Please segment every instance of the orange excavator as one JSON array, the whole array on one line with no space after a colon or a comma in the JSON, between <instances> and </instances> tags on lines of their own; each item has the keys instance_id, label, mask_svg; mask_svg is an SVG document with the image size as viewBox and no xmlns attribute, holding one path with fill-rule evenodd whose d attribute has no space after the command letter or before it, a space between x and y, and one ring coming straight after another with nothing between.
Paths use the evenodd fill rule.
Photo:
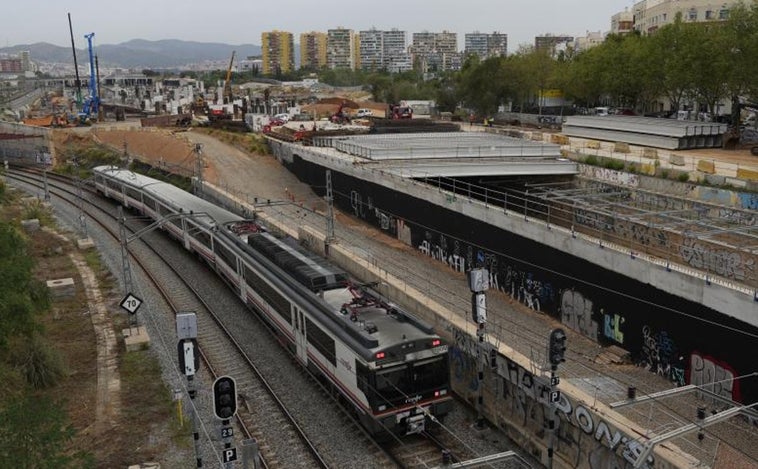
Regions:
<instances>
[{"instance_id":1,"label":"orange excavator","mask_svg":"<svg viewBox=\"0 0 758 469\"><path fill-rule=\"evenodd\" d=\"M336 112L330 117L330 122L338 124L346 124L350 123L350 119L348 115L344 111L345 106L346 104L344 100L340 105Z\"/></svg>"}]
</instances>

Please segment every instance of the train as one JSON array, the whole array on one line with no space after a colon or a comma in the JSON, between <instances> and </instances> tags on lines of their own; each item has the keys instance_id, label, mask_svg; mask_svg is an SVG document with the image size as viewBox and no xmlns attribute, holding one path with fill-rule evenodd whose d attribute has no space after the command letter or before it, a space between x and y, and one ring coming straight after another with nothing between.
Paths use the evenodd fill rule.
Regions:
<instances>
[{"instance_id":1,"label":"train","mask_svg":"<svg viewBox=\"0 0 758 469\"><path fill-rule=\"evenodd\" d=\"M329 383L349 404L366 430L374 436L404 436L424 432L441 422L452 407L448 345L429 325L384 297L369 285L361 284L343 270L300 246L294 238L278 236L254 218L244 218L170 184L128 170L110 166L100 166L93 169L95 186L99 193L155 221L163 221L161 227L187 249L206 261L252 311L260 315L300 363Z\"/></svg>"}]
</instances>

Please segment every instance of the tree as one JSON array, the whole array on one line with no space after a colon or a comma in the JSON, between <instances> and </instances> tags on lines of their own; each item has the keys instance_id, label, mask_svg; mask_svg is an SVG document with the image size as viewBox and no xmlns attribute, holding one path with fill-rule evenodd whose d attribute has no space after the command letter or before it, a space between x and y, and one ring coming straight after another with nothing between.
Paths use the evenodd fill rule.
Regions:
<instances>
[{"instance_id":1,"label":"tree","mask_svg":"<svg viewBox=\"0 0 758 469\"><path fill-rule=\"evenodd\" d=\"M39 282L33 279L31 273L33 262L28 254L24 240L12 226L6 223L0 223L0 298L4 299L0 303L0 351L6 349L10 338L17 335L30 336L37 328L34 322L34 314L49 307L49 299L45 287Z\"/></svg>"},{"instance_id":2,"label":"tree","mask_svg":"<svg viewBox=\"0 0 758 469\"><path fill-rule=\"evenodd\" d=\"M741 3L732 8L729 19L724 26L724 33L727 42L732 47L725 53L729 59L725 65L729 68L726 88L732 103L732 125L735 130L739 127L740 119L740 97L758 97L758 48L758 2L754 1L750 7Z\"/></svg>"}]
</instances>

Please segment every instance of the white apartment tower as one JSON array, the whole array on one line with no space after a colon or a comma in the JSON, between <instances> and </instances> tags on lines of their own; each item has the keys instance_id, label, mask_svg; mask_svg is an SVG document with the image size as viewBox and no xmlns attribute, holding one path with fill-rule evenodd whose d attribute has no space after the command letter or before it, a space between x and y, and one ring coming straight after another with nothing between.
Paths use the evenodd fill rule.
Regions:
<instances>
[{"instance_id":1,"label":"white apartment tower","mask_svg":"<svg viewBox=\"0 0 758 469\"><path fill-rule=\"evenodd\" d=\"M378 70L383 69L391 71L401 71L407 68L406 65L411 63L407 50L406 32L395 29L388 31L382 31L374 29L359 32L360 54L360 67L366 70Z\"/></svg>"},{"instance_id":2,"label":"white apartment tower","mask_svg":"<svg viewBox=\"0 0 758 469\"><path fill-rule=\"evenodd\" d=\"M465 34L465 47L464 51L466 55L473 54L478 55L481 59L485 59L491 57L503 56L507 55L507 34L503 34L496 32L490 34L488 33L473 32Z\"/></svg>"},{"instance_id":3,"label":"white apartment tower","mask_svg":"<svg viewBox=\"0 0 758 469\"><path fill-rule=\"evenodd\" d=\"M741 1L739 0L643 0L636 3L633 8L634 28L644 34L649 34L666 25L674 22L677 14L681 14L684 22L724 21L728 19L730 9Z\"/></svg>"}]
</instances>

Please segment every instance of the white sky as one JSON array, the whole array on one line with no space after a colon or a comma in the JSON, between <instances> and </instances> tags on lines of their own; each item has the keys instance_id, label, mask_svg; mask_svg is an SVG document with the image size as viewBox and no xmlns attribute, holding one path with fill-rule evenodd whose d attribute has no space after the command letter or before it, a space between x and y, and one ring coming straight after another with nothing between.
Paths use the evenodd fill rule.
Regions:
<instances>
[{"instance_id":1,"label":"white sky","mask_svg":"<svg viewBox=\"0 0 758 469\"><path fill-rule=\"evenodd\" d=\"M407 31L409 42L413 32L446 30L458 33L459 47L463 47L464 34L468 32L499 32L508 34L508 48L511 53L521 44L533 44L534 36L544 34L582 36L588 31L609 31L611 15L633 6L634 0L357 0L168 0L65 0L8 0L12 2L0 10L0 42L5 46L46 42L61 46L70 46L67 12L71 14L77 47L85 47L84 33L95 32L95 44L116 44L133 39L176 39L233 44L249 43L260 45L261 32L277 29L292 32L299 43L299 33L313 30L322 31L337 27L345 27L357 31L371 28L384 29L396 28Z\"/></svg>"}]
</instances>

